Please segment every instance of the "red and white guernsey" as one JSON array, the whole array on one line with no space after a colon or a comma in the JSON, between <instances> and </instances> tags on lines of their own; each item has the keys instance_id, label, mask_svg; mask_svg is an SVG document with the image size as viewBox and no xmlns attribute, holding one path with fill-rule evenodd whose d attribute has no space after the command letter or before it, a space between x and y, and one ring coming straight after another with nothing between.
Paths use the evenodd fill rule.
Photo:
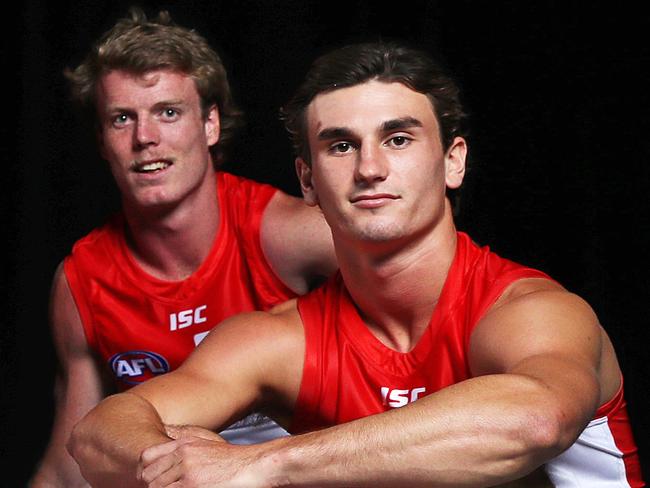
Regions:
<instances>
[{"instance_id":1,"label":"red and white guernsey","mask_svg":"<svg viewBox=\"0 0 650 488\"><path fill-rule=\"evenodd\" d=\"M441 389L472 377L468 362L468 346L473 328L509 284L521 278L549 278L546 274L499 257L486 247L480 248L465 234L458 232L457 251L428 327L416 346L409 353L400 353L385 346L372 334L359 315L339 275L332 277L324 286L305 296L298 298L298 308L305 329L306 349L303 377L290 431L298 433L342 423L402 406ZM619 393L608 403L600 407L594 419L571 448L547 464L547 472L554 485L562 487L643 487L638 457L627 415L621 386Z\"/></svg>"},{"instance_id":2,"label":"red and white guernsey","mask_svg":"<svg viewBox=\"0 0 650 488\"><path fill-rule=\"evenodd\" d=\"M260 226L263 212L277 189L219 171L216 181L220 206L220 218L218 235L208 256L197 271L185 280L176 282L163 281L144 272L132 258L125 241L123 215L118 215L102 227L93 231L74 245L72 253L64 260L64 271L81 318L88 344L110 368L121 391L155 376L177 368L211 329L226 318L245 311L265 310L296 295L273 273L263 254L260 241Z\"/></svg>"}]
</instances>

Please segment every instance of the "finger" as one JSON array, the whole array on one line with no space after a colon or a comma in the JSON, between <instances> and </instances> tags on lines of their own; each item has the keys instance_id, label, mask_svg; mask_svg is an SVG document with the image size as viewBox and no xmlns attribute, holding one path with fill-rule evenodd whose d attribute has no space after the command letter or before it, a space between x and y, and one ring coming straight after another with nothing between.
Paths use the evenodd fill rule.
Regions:
<instances>
[{"instance_id":1,"label":"finger","mask_svg":"<svg viewBox=\"0 0 650 488\"><path fill-rule=\"evenodd\" d=\"M148 486L155 483L155 486L166 486L171 483L180 479L181 470L179 469L180 457L174 452L161 456L146 465L141 465L139 479L145 482Z\"/></svg>"},{"instance_id":2,"label":"finger","mask_svg":"<svg viewBox=\"0 0 650 488\"><path fill-rule=\"evenodd\" d=\"M188 425L165 425L166 434L173 439L180 440L190 438L199 438L212 441L218 441L225 442L223 438L217 434L209 430L200 427Z\"/></svg>"},{"instance_id":3,"label":"finger","mask_svg":"<svg viewBox=\"0 0 650 488\"><path fill-rule=\"evenodd\" d=\"M159 473L157 476L151 478L143 479L147 484L148 487L156 487L183 486L183 483L181 479L182 475L182 471L179 464L176 464L167 470ZM151 473L147 473L148 476Z\"/></svg>"},{"instance_id":4,"label":"finger","mask_svg":"<svg viewBox=\"0 0 650 488\"><path fill-rule=\"evenodd\" d=\"M152 446L142 451L140 458L140 465L146 466L150 464L160 457L167 455L175 451L178 445L178 442L174 440L167 442L163 443Z\"/></svg>"},{"instance_id":5,"label":"finger","mask_svg":"<svg viewBox=\"0 0 650 488\"><path fill-rule=\"evenodd\" d=\"M170 469L166 471L162 472L157 476L150 479L143 479L147 484L148 487L153 488L165 487L188 486L181 480L182 474L182 470L180 469L180 465L176 464Z\"/></svg>"}]
</instances>

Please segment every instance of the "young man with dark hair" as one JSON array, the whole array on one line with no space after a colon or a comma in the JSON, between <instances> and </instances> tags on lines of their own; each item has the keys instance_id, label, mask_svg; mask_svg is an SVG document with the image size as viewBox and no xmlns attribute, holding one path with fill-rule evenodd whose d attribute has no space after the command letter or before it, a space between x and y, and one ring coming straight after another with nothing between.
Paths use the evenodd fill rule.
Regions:
<instances>
[{"instance_id":1,"label":"young man with dark hair","mask_svg":"<svg viewBox=\"0 0 650 488\"><path fill-rule=\"evenodd\" d=\"M284 113L298 149L297 170L306 202L321 208L331 228L340 269L323 287L271 310L233 317L217 328L177 371L105 400L75 428L69 446L86 477L98 486L247 486L458 486L487 487L518 480L543 465L554 486L644 486L625 406L622 377L612 345L589 305L543 273L503 259L456 230L446 191L462 185L467 151L456 88L442 70L424 54L396 44L351 45L319 58ZM262 405L290 417L287 427L295 435L252 446L232 446L212 432L246 411Z\"/></svg>"},{"instance_id":2,"label":"young man with dark hair","mask_svg":"<svg viewBox=\"0 0 650 488\"><path fill-rule=\"evenodd\" d=\"M176 369L213 326L235 313L266 309L307 291L337 269L329 230L318 210L271 187L216 170L223 157L223 150L243 117L232 98L226 72L218 55L198 33L174 24L166 12L151 20L135 9L130 16L115 23L77 68L67 72L74 98L88 110L97 126L101 155L107 160L122 197L123 211L76 243L55 274L51 299L51 327L61 367L56 380L56 417L46 453L31 483L35 487L69 487L87 485L65 448L72 426L110 391L125 390L152 377ZM266 440L286 433L275 424L260 416L227 432L227 438L245 443Z\"/></svg>"}]
</instances>

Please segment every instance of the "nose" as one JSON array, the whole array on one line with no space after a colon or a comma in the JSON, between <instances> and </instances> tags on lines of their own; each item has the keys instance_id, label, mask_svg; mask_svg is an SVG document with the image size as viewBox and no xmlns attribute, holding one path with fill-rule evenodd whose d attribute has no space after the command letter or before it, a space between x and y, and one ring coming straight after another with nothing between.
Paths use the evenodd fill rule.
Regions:
<instances>
[{"instance_id":1,"label":"nose","mask_svg":"<svg viewBox=\"0 0 650 488\"><path fill-rule=\"evenodd\" d=\"M136 148L142 148L158 144L160 135L159 130L155 121L151 120L147 117L139 117L134 125L133 141Z\"/></svg>"},{"instance_id":2,"label":"nose","mask_svg":"<svg viewBox=\"0 0 650 488\"><path fill-rule=\"evenodd\" d=\"M355 181L360 182L371 183L377 181L385 180L388 175L388 162L385 155L380 149L371 145L363 145L358 152L357 162L355 170Z\"/></svg>"}]
</instances>

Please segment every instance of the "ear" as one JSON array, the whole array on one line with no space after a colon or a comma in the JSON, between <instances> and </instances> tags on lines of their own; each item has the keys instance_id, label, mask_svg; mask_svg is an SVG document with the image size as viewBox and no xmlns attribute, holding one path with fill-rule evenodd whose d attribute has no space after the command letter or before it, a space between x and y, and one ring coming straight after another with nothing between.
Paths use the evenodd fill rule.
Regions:
<instances>
[{"instance_id":1,"label":"ear","mask_svg":"<svg viewBox=\"0 0 650 488\"><path fill-rule=\"evenodd\" d=\"M205 116L204 125L206 138L208 143L208 146L212 146L218 142L220 137L220 118L218 109L216 105L212 105L208 110Z\"/></svg>"},{"instance_id":2,"label":"ear","mask_svg":"<svg viewBox=\"0 0 650 488\"><path fill-rule=\"evenodd\" d=\"M315 206L319 203L317 194L313 184L312 173L312 168L300 157L295 158L295 166L301 189L305 203L310 206Z\"/></svg>"},{"instance_id":3,"label":"ear","mask_svg":"<svg viewBox=\"0 0 650 488\"><path fill-rule=\"evenodd\" d=\"M445 176L446 186L451 189L455 189L460 187L463 181L466 167L467 145L465 139L461 137L456 137L448 149L445 156Z\"/></svg>"}]
</instances>

